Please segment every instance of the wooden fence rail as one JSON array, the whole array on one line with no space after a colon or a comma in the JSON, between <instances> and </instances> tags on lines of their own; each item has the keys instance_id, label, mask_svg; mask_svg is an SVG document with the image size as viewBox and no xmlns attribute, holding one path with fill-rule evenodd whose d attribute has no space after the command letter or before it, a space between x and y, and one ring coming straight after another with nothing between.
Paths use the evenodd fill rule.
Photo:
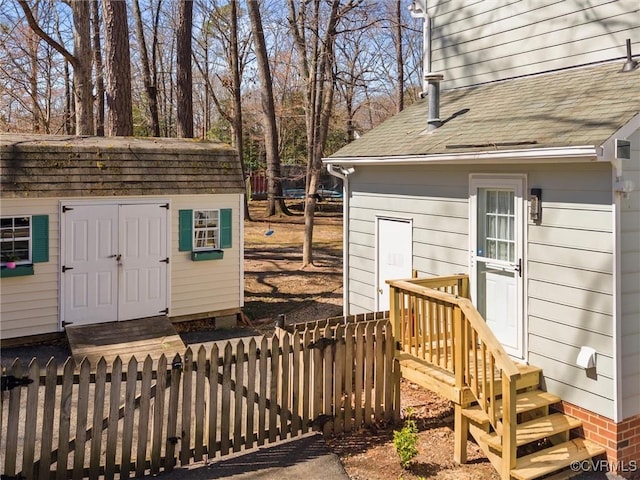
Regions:
<instances>
[{"instance_id":1,"label":"wooden fence rail","mask_svg":"<svg viewBox=\"0 0 640 480\"><path fill-rule=\"evenodd\" d=\"M328 435L356 429L371 423L396 419L399 411L399 370L395 359L391 325L388 320L373 320L327 327L317 325L268 337L245 339L186 352L171 359L163 357L155 363L148 357L140 363L134 356L126 365L117 358L109 368L103 359L93 366L86 359L78 366L71 357L60 367L53 359L42 367L35 358L26 366L18 359L8 366L2 366L2 390L0 410L0 469L3 477L33 479L130 478L171 470L176 466L223 456L299 435L315 428Z\"/></svg>"}]
</instances>

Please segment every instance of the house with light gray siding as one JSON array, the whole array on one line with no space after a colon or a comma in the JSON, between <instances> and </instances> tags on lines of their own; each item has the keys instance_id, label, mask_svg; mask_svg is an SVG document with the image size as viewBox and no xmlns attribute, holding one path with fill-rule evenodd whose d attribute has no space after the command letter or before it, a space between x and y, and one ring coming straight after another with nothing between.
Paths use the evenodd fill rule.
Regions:
<instances>
[{"instance_id":1,"label":"house with light gray siding","mask_svg":"<svg viewBox=\"0 0 640 480\"><path fill-rule=\"evenodd\" d=\"M466 2L450 1L429 2L425 24L431 24L431 51L425 53L425 72L443 74L425 87L425 97L324 160L330 172L344 180L344 314L389 310L389 279L468 274L471 300L512 359L542 368L544 388L562 398L565 409L583 417L585 435L606 448L610 460L636 460L640 459L640 304L640 70L635 62L627 62L626 40L640 54L637 2ZM431 110L429 96L439 90L439 111ZM423 2L414 2L414 17L425 16Z\"/></svg>"},{"instance_id":2,"label":"house with light gray siding","mask_svg":"<svg viewBox=\"0 0 640 480\"><path fill-rule=\"evenodd\" d=\"M64 331L64 326L124 321L144 317L167 316L173 321L209 318L233 324L243 304L243 223L244 181L236 152L224 143L186 139L154 139L0 134L0 155L1 191L0 334L3 344L41 338Z\"/></svg>"}]
</instances>

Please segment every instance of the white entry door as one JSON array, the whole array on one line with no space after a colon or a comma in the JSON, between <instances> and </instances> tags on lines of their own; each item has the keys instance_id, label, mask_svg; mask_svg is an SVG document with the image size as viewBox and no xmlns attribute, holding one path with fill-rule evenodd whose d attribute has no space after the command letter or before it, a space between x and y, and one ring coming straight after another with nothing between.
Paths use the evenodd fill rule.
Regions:
<instances>
[{"instance_id":1,"label":"white entry door","mask_svg":"<svg viewBox=\"0 0 640 480\"><path fill-rule=\"evenodd\" d=\"M523 204L524 177L516 176L491 178L487 177L472 178L471 183L472 226L471 239L471 271L472 295L474 304L509 355L519 359L524 358L523 270Z\"/></svg>"},{"instance_id":2,"label":"white entry door","mask_svg":"<svg viewBox=\"0 0 640 480\"><path fill-rule=\"evenodd\" d=\"M62 293L61 321L80 325L122 320L158 315L167 309L167 209L160 204L128 204L74 205L63 206L62 221L61 279Z\"/></svg>"},{"instance_id":3,"label":"white entry door","mask_svg":"<svg viewBox=\"0 0 640 480\"><path fill-rule=\"evenodd\" d=\"M377 275L376 295L377 299L377 311L385 311L390 309L390 289L385 280L410 278L412 274L412 224L410 220L399 219L377 218L377 261L376 265Z\"/></svg>"}]
</instances>

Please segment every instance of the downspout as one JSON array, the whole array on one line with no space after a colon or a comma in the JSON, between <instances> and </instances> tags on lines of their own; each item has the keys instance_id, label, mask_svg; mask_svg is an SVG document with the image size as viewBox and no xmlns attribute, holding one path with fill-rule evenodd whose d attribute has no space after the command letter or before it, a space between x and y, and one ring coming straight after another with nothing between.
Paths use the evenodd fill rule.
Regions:
<instances>
[{"instance_id":1,"label":"downspout","mask_svg":"<svg viewBox=\"0 0 640 480\"><path fill-rule=\"evenodd\" d=\"M424 20L423 31L423 81L422 94L426 93L428 89L428 82L426 77L431 73L431 54L432 50L431 35L432 24L431 19L427 12L426 0L415 0L408 8L412 17L415 18L421 18Z\"/></svg>"},{"instance_id":2,"label":"downspout","mask_svg":"<svg viewBox=\"0 0 640 480\"><path fill-rule=\"evenodd\" d=\"M343 180L343 185L343 315L347 317L350 313L349 299L349 223L349 176L356 170L352 167L345 169L334 164L329 163L326 170L332 175Z\"/></svg>"}]
</instances>

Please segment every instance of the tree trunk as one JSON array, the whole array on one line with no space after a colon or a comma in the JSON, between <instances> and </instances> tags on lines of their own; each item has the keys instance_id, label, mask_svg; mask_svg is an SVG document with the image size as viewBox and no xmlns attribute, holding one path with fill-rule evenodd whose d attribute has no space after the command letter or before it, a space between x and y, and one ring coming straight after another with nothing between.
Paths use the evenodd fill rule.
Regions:
<instances>
[{"instance_id":1,"label":"tree trunk","mask_svg":"<svg viewBox=\"0 0 640 480\"><path fill-rule=\"evenodd\" d=\"M396 50L397 78L397 111L399 112L404 109L404 67L403 44L401 6L401 0L396 0L395 19L395 32L394 39Z\"/></svg>"},{"instance_id":2,"label":"tree trunk","mask_svg":"<svg viewBox=\"0 0 640 480\"><path fill-rule=\"evenodd\" d=\"M94 135L93 108L93 87L91 75L92 60L90 24L90 12L89 3L81 0L71 2L73 13L75 33L74 38L74 56L78 61L73 65L74 69L74 86L76 99L75 103L76 111L76 133L79 135Z\"/></svg>"},{"instance_id":3,"label":"tree trunk","mask_svg":"<svg viewBox=\"0 0 640 480\"><path fill-rule=\"evenodd\" d=\"M232 83L233 92L234 112L232 123L233 142L238 154L239 161L242 169L243 178L246 183L246 168L244 160L243 126L242 115L242 103L241 86L240 63L238 37L238 17L237 4L234 0L231 4L231 30L230 35ZM245 190L244 201L244 215L246 220L251 220L247 195Z\"/></svg>"},{"instance_id":4,"label":"tree trunk","mask_svg":"<svg viewBox=\"0 0 640 480\"><path fill-rule=\"evenodd\" d=\"M313 13L308 21L305 9L306 5L294 0L289 0L289 21L300 63L300 69L307 86L305 112L307 131L307 174L306 197L304 214L305 220L305 231L302 256L302 267L313 264L313 232L315 208L318 197L317 192L322 163L323 150L327 139L330 117L333 106L334 82L333 64L336 27L339 20L353 4L341 11L342 1L336 0L330 3L330 13L325 25L324 33L320 33L320 20L324 15L321 11L319 1L313 2ZM307 38L307 32L310 32L311 44Z\"/></svg>"},{"instance_id":5,"label":"tree trunk","mask_svg":"<svg viewBox=\"0 0 640 480\"><path fill-rule=\"evenodd\" d=\"M105 26L105 55L107 103L107 136L133 136L133 118L132 107L130 55L126 3L120 0L102 0L103 12L103 18Z\"/></svg>"},{"instance_id":6,"label":"tree trunk","mask_svg":"<svg viewBox=\"0 0 640 480\"><path fill-rule=\"evenodd\" d=\"M249 0L247 4L248 12L250 18L261 83L261 91L262 107L264 118L265 145L267 168L267 197L268 201L266 215L270 216L275 214L279 211L288 213L282 194L279 151L278 146L278 134L275 111L275 106L271 73L268 58L261 17L257 0Z\"/></svg>"},{"instance_id":7,"label":"tree trunk","mask_svg":"<svg viewBox=\"0 0 640 480\"><path fill-rule=\"evenodd\" d=\"M105 136L105 95L104 74L102 62L100 27L99 0L91 0L91 8L93 31L93 48L96 84L96 123L95 132L97 136Z\"/></svg>"},{"instance_id":8,"label":"tree trunk","mask_svg":"<svg viewBox=\"0 0 640 480\"><path fill-rule=\"evenodd\" d=\"M193 113L192 84L192 66L191 62L192 50L192 34L193 4L193 0L181 0L179 4L177 38L177 53L176 57L177 71L177 133L178 137L189 138L193 137L194 130Z\"/></svg>"},{"instance_id":9,"label":"tree trunk","mask_svg":"<svg viewBox=\"0 0 640 480\"><path fill-rule=\"evenodd\" d=\"M151 71L146 43L144 35L142 19L138 0L133 0L133 4L136 28L136 34L141 58L143 78L143 81L149 104L149 111L151 123L151 130L154 137L160 137L160 130L156 87L152 80Z\"/></svg>"}]
</instances>

